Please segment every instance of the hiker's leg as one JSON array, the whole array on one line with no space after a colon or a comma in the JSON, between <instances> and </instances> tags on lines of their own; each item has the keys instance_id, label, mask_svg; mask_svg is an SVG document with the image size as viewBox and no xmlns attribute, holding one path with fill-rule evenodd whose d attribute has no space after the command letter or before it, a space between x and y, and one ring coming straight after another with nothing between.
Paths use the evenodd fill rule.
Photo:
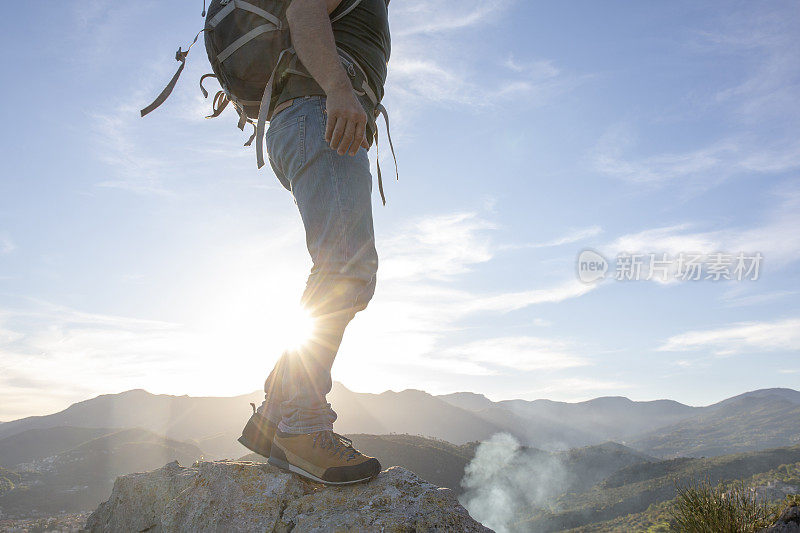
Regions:
<instances>
[{"instance_id":1,"label":"hiker's leg","mask_svg":"<svg viewBox=\"0 0 800 533\"><path fill-rule=\"evenodd\" d=\"M289 354L285 351L279 359L270 373L264 384L265 399L257 411L261 415L277 425L280 421L281 415L280 407L283 400L282 389L282 381L284 371Z\"/></svg>"},{"instance_id":2,"label":"hiker's leg","mask_svg":"<svg viewBox=\"0 0 800 533\"><path fill-rule=\"evenodd\" d=\"M324 97L312 97L301 100L279 114L270 126L267 143L275 165L287 178L305 227L307 245L313 264L301 303L316 320L312 339L301 348L286 355L281 384L282 397L280 430L289 433L308 433L332 428L336 415L324 398L331 389L331 368L346 326L356 313L366 307L374 292L378 260L375 248L371 204L371 181L367 151L362 149L354 156L339 156L324 140L326 119Z\"/></svg>"},{"instance_id":3,"label":"hiker's leg","mask_svg":"<svg viewBox=\"0 0 800 533\"><path fill-rule=\"evenodd\" d=\"M274 424L278 424L281 418L280 407L283 397L281 389L281 385L288 355L287 353L283 353L264 382L265 399L256 411ZM283 134L289 137L299 136L299 132L292 128L292 121L282 122L277 116L270 124L269 136L273 137L279 134ZM291 186L288 179L269 152L269 162L276 176L280 182L287 190L291 191ZM281 132L275 131L282 129L277 126L285 126Z\"/></svg>"}]
</instances>

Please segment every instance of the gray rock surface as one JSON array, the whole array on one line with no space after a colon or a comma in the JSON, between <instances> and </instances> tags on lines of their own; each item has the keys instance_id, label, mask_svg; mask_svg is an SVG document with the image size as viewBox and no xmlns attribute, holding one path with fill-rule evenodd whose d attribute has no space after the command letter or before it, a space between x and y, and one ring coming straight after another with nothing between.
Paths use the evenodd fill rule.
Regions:
<instances>
[{"instance_id":1,"label":"gray rock surface","mask_svg":"<svg viewBox=\"0 0 800 533\"><path fill-rule=\"evenodd\" d=\"M769 527L762 530L762 533L800 533L800 506L795 505L787 508L782 512L776 523Z\"/></svg>"},{"instance_id":2,"label":"gray rock surface","mask_svg":"<svg viewBox=\"0 0 800 533\"><path fill-rule=\"evenodd\" d=\"M396 532L491 532L471 517L450 490L436 487L401 467L388 468L368 483L342 487L327 487L309 482L266 464L230 461L196 462L192 467L183 467L174 462L152 472L125 475L116 480L111 496L88 519L86 529L92 532L145 531L149 533L217 531L236 532L252 531L271 532L332 532L355 531L391 533Z\"/></svg>"}]
</instances>

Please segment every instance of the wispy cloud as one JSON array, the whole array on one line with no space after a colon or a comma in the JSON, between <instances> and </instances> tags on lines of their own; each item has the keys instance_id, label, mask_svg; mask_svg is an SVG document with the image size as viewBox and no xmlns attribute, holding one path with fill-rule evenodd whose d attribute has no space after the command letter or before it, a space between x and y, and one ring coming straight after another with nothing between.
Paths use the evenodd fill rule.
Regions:
<instances>
[{"instance_id":1,"label":"wispy cloud","mask_svg":"<svg viewBox=\"0 0 800 533\"><path fill-rule=\"evenodd\" d=\"M487 1L465 0L412 0L391 5L392 24L398 29L394 31L394 35L402 38L410 35L439 33L462 29L488 23L512 5L512 0L493 0Z\"/></svg>"},{"instance_id":2,"label":"wispy cloud","mask_svg":"<svg viewBox=\"0 0 800 533\"><path fill-rule=\"evenodd\" d=\"M493 256L487 232L496 226L472 211L428 217L409 223L405 229L384 241L380 246L383 253L381 276L384 280L401 279L407 281L423 279L445 280L466 272L475 264L488 261Z\"/></svg>"},{"instance_id":3,"label":"wispy cloud","mask_svg":"<svg viewBox=\"0 0 800 533\"><path fill-rule=\"evenodd\" d=\"M800 188L795 184L774 190L772 195L777 205L769 211L761 222L742 227L729 227L724 229L703 231L688 223L649 229L620 236L613 241L601 247L611 257L620 252L667 253L674 257L681 252L708 254L719 252L735 253L744 252L749 254L760 252L764 258L764 268L776 269L800 260L800 233L796 230L800 223Z\"/></svg>"},{"instance_id":4,"label":"wispy cloud","mask_svg":"<svg viewBox=\"0 0 800 533\"><path fill-rule=\"evenodd\" d=\"M726 292L723 297L725 304L729 307L740 307L765 304L797 295L800 291L794 290L780 290L764 292L758 292L754 290L744 290L744 286L738 286L733 289Z\"/></svg>"},{"instance_id":5,"label":"wispy cloud","mask_svg":"<svg viewBox=\"0 0 800 533\"><path fill-rule=\"evenodd\" d=\"M800 58L796 52L800 44L797 28L800 23L800 15L793 2L780 2L759 3L757 9L730 10L723 17L723 23L720 29L701 32L709 52L725 55L735 54L750 60L752 66L745 78L733 86L720 90L715 96L718 103L734 105L742 117L750 121L760 121L776 117L785 122L788 113L794 118L800 118L800 107L796 98L800 90Z\"/></svg>"},{"instance_id":6,"label":"wispy cloud","mask_svg":"<svg viewBox=\"0 0 800 533\"><path fill-rule=\"evenodd\" d=\"M225 179L227 183L252 188L280 188L266 167L254 177L255 157L252 147L243 149L236 136L247 136L236 129L231 113L225 113L215 122L202 120L210 104L197 93L176 90L169 103L143 119L139 115L139 109L161 89L152 89L151 94L139 89L123 96L119 102L101 107L91 116L93 138L98 159L108 165L109 173L106 178L95 183L97 187L119 189L138 194L173 196L203 186L208 169L220 164L225 164ZM182 75L188 79L194 76L191 71ZM159 77L152 87L164 82ZM188 137L184 136L187 132L195 132Z\"/></svg>"},{"instance_id":7,"label":"wispy cloud","mask_svg":"<svg viewBox=\"0 0 800 533\"><path fill-rule=\"evenodd\" d=\"M659 186L669 183L691 180L691 188L700 189L711 187L733 177L750 174L768 174L788 172L800 168L800 142L793 138L781 141L773 140L768 144L743 134L736 137L732 136L690 151L644 155L632 155L636 148L636 137L629 125L616 125L608 130L599 140L592 156L594 168L600 172L614 178L644 185Z\"/></svg>"},{"instance_id":8,"label":"wispy cloud","mask_svg":"<svg viewBox=\"0 0 800 533\"><path fill-rule=\"evenodd\" d=\"M570 90L583 81L583 76L564 72L553 60L546 58L519 58L509 55L508 50L494 50L478 45L471 36L478 29L484 30L511 13L515 2L508 0L497 0L489 2L415 0L391 6L393 38L387 93L397 106L403 126L404 116L428 104L440 106L468 105L475 109L496 107L521 96L526 96L525 104L536 105L548 101L556 95Z\"/></svg>"},{"instance_id":9,"label":"wispy cloud","mask_svg":"<svg viewBox=\"0 0 800 533\"><path fill-rule=\"evenodd\" d=\"M100 392L111 392L140 387L144 381L154 388L164 388L168 376L178 376L192 349L198 347L179 325L156 321L80 312L67 308L39 302L25 310L9 309L0 310L0 402L4 419L27 415L39 403L50 403L49 411L54 401L75 401Z\"/></svg>"},{"instance_id":10,"label":"wispy cloud","mask_svg":"<svg viewBox=\"0 0 800 533\"><path fill-rule=\"evenodd\" d=\"M706 189L738 176L778 174L797 170L800 166L800 144L795 133L800 125L800 56L795 52L800 46L800 35L797 31L800 15L792 2L746 4L721 12L710 29L704 28L696 32L697 39L686 47L704 61L736 58L741 74L727 85L717 86L694 97L703 103L694 115L711 111L724 114L726 121L720 130L728 133L696 143L698 147L687 150L667 151L658 148L652 149L640 142L637 133L649 125L624 122L609 128L596 145L592 158L595 169L611 177L642 185L663 186L672 183L679 184L693 191Z\"/></svg>"},{"instance_id":11,"label":"wispy cloud","mask_svg":"<svg viewBox=\"0 0 800 533\"><path fill-rule=\"evenodd\" d=\"M338 361L335 369L345 383L360 376L359 369L366 364L376 365L372 347L381 345L380 365L402 362L402 372L411 368L432 369L453 374L483 375L535 369L559 370L586 364L574 346L561 340L523 334L514 337L490 335L475 339L481 333L472 329L473 339L462 342L453 340L453 334L465 330L464 321L482 316L490 321L493 314L511 312L535 305L553 304L580 297L596 287L569 279L551 286L526 290L489 293L468 289L461 283L463 276L478 265L491 261L500 249L491 238L495 225L476 212L462 212L453 214L426 217L408 224L380 247L384 255L377 292L369 310L352 323L342 349L349 356Z\"/></svg>"},{"instance_id":12,"label":"wispy cloud","mask_svg":"<svg viewBox=\"0 0 800 533\"><path fill-rule=\"evenodd\" d=\"M533 305L547 303L557 303L584 295L597 288L597 285L582 283L577 280L570 280L548 288L475 297L472 302L466 305L465 309L472 312L483 311L506 312L517 310Z\"/></svg>"},{"instance_id":13,"label":"wispy cloud","mask_svg":"<svg viewBox=\"0 0 800 533\"><path fill-rule=\"evenodd\" d=\"M0 232L0 254L7 254L12 252L16 250L16 245L6 233Z\"/></svg>"},{"instance_id":14,"label":"wispy cloud","mask_svg":"<svg viewBox=\"0 0 800 533\"><path fill-rule=\"evenodd\" d=\"M94 123L100 160L108 164L111 170L111 176L95 184L100 187L121 189L136 193L145 194L169 195L173 193L165 182L166 171L169 167L168 161L162 158L155 157L137 141L132 132L132 122L137 111L133 105L128 104L120 106L112 113L94 115Z\"/></svg>"},{"instance_id":15,"label":"wispy cloud","mask_svg":"<svg viewBox=\"0 0 800 533\"><path fill-rule=\"evenodd\" d=\"M393 98L399 98L403 106L419 106L429 103L440 105L469 105L474 109L488 109L508 102L515 97L528 96L527 105L543 104L558 94L570 90L583 81L583 77L567 74L555 67L551 61L534 61L522 67L509 68L508 63L497 61L498 65L505 68L505 72L488 77L480 72L480 66L465 60L455 59L419 52L407 52L401 47L390 62L390 84L387 90Z\"/></svg>"},{"instance_id":16,"label":"wispy cloud","mask_svg":"<svg viewBox=\"0 0 800 533\"><path fill-rule=\"evenodd\" d=\"M663 351L686 351L707 350L716 355L729 355L749 352L758 353L766 351L800 351L800 318L792 318L771 322L745 322L712 329L691 331L671 337L657 349Z\"/></svg>"},{"instance_id":17,"label":"wispy cloud","mask_svg":"<svg viewBox=\"0 0 800 533\"><path fill-rule=\"evenodd\" d=\"M576 243L601 234L604 230L599 226L592 226L573 230L561 236L548 241L520 244L512 244L500 246L502 250L532 249L553 247Z\"/></svg>"},{"instance_id":18,"label":"wispy cloud","mask_svg":"<svg viewBox=\"0 0 800 533\"><path fill-rule=\"evenodd\" d=\"M505 337L486 339L468 343L446 349L440 352L439 357L464 360L480 364L484 369L501 368L523 371L544 370L556 370L584 366L590 363L586 359L576 354L576 350L570 343L560 340L529 336L521 337Z\"/></svg>"}]
</instances>

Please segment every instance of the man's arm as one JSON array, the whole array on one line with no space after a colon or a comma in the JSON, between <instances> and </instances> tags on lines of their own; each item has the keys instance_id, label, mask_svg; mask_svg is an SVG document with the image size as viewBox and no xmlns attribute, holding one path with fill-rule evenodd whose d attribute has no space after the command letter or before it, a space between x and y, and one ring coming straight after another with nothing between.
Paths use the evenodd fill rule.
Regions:
<instances>
[{"instance_id":1,"label":"man's arm","mask_svg":"<svg viewBox=\"0 0 800 533\"><path fill-rule=\"evenodd\" d=\"M293 44L300 60L327 95L327 125L325 135L326 142L341 155L355 155L360 147L369 148L365 135L367 116L355 95L349 78L338 56L329 14L342 0L292 0L287 10L287 17Z\"/></svg>"}]
</instances>

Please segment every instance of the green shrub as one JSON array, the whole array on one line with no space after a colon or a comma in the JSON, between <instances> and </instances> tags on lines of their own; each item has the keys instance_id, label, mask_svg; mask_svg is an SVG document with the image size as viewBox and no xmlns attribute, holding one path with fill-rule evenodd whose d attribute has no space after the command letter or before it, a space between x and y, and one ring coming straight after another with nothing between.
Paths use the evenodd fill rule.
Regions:
<instances>
[{"instance_id":1,"label":"green shrub","mask_svg":"<svg viewBox=\"0 0 800 533\"><path fill-rule=\"evenodd\" d=\"M689 533L753 533L773 523L777 517L777 507L758 498L756 494L739 483L728 486L721 485L714 487L708 481L695 485L677 486L677 496L670 511L673 520L672 530Z\"/></svg>"},{"instance_id":2,"label":"green shrub","mask_svg":"<svg viewBox=\"0 0 800 533\"><path fill-rule=\"evenodd\" d=\"M782 503L782 509L793 506L800 506L800 494L791 494L786 497Z\"/></svg>"},{"instance_id":3,"label":"green shrub","mask_svg":"<svg viewBox=\"0 0 800 533\"><path fill-rule=\"evenodd\" d=\"M9 479L5 477L0 477L0 496L6 492L10 492L15 486L13 482Z\"/></svg>"}]
</instances>

